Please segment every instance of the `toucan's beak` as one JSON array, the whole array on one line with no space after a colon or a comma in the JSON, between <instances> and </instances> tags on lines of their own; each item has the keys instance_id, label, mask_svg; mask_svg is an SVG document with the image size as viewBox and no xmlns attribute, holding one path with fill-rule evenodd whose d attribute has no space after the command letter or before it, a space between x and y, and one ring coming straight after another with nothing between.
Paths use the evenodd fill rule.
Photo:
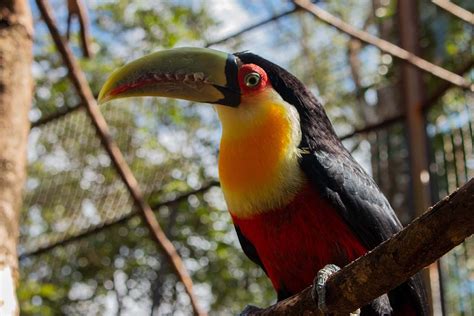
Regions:
<instances>
[{"instance_id":1,"label":"toucan's beak","mask_svg":"<svg viewBox=\"0 0 474 316\"><path fill-rule=\"evenodd\" d=\"M240 91L237 79L238 59L234 55L214 50L201 48L179 48L160 51L140 58L126 65L112 73L102 88L99 95L99 104L118 98L141 96L158 96L188 100L198 102L211 103L237 107L240 103Z\"/></svg>"}]
</instances>

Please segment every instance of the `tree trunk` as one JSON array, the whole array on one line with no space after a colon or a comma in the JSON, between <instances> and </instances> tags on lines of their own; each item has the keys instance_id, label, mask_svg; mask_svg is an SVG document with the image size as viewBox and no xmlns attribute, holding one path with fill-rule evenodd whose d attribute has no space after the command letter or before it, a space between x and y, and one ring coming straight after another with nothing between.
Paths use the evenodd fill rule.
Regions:
<instances>
[{"instance_id":1,"label":"tree trunk","mask_svg":"<svg viewBox=\"0 0 474 316\"><path fill-rule=\"evenodd\" d=\"M0 4L0 241L0 315L19 315L19 307L15 292L19 279L17 252L16 248L18 239L19 229L18 221L22 198L22 190L26 175L26 152L29 127L28 115L32 98L32 92L33 86L31 70L32 56L32 36L33 30L31 12L27 0L2 0Z\"/></svg>"}]
</instances>

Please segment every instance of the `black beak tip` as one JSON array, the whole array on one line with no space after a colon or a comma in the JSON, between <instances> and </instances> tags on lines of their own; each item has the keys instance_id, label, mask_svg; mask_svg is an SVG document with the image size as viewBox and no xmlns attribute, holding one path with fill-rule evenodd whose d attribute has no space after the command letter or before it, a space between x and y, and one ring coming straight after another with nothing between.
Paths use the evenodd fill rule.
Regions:
<instances>
[{"instance_id":1,"label":"black beak tip","mask_svg":"<svg viewBox=\"0 0 474 316\"><path fill-rule=\"evenodd\" d=\"M241 101L241 97L240 92L230 88L231 87L222 87L214 85L215 88L221 92L224 96L225 97L221 99L213 102L211 103L218 104L233 107L237 107L239 106Z\"/></svg>"}]
</instances>

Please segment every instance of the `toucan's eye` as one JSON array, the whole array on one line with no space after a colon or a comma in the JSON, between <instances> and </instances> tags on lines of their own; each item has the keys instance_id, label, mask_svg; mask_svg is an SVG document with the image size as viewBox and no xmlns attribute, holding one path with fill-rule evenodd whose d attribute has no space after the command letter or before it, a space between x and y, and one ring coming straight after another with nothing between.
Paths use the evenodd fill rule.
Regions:
<instances>
[{"instance_id":1,"label":"toucan's eye","mask_svg":"<svg viewBox=\"0 0 474 316\"><path fill-rule=\"evenodd\" d=\"M241 91L242 95L252 94L262 92L268 87L270 83L268 77L266 73L262 68L257 65L253 64L245 64L240 67L238 73L238 77L239 87Z\"/></svg>"},{"instance_id":2,"label":"toucan's eye","mask_svg":"<svg viewBox=\"0 0 474 316\"><path fill-rule=\"evenodd\" d=\"M253 88L259 85L261 80L261 77L259 73L255 72L252 72L245 75L244 80L245 85L250 88Z\"/></svg>"}]
</instances>

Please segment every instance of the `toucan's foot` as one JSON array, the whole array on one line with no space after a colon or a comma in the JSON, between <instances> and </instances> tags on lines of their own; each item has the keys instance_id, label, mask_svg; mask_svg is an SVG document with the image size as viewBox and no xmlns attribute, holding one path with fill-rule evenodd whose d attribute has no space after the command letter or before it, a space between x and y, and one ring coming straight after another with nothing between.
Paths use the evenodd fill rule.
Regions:
<instances>
[{"instance_id":1,"label":"toucan's foot","mask_svg":"<svg viewBox=\"0 0 474 316\"><path fill-rule=\"evenodd\" d=\"M322 312L326 314L328 312L326 304L326 283L330 276L340 270L339 266L332 264L327 264L323 269L319 270L313 282L312 296L315 301L317 295L317 299L318 307ZM360 315L360 309L350 314L351 315Z\"/></svg>"},{"instance_id":2,"label":"toucan's foot","mask_svg":"<svg viewBox=\"0 0 474 316\"><path fill-rule=\"evenodd\" d=\"M326 283L330 276L340 270L340 268L333 264L327 264L323 269L319 270L313 282L312 296L315 301L317 295L317 299L318 307L321 311L325 313L327 312L326 299Z\"/></svg>"},{"instance_id":3,"label":"toucan's foot","mask_svg":"<svg viewBox=\"0 0 474 316\"><path fill-rule=\"evenodd\" d=\"M247 305L244 309L239 315L240 316L249 316L263 309L257 307L253 305Z\"/></svg>"}]
</instances>

